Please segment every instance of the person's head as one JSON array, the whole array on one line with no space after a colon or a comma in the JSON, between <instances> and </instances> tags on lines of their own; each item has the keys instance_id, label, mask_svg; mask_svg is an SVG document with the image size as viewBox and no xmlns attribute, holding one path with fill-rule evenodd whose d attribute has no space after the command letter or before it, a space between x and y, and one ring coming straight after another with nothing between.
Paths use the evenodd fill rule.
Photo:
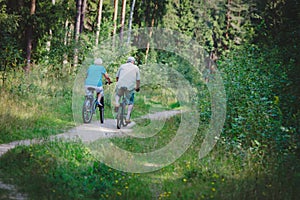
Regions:
<instances>
[{"instance_id":1,"label":"person's head","mask_svg":"<svg viewBox=\"0 0 300 200\"><path fill-rule=\"evenodd\" d=\"M98 58L94 60L94 64L97 65L102 65L103 62L101 58Z\"/></svg>"},{"instance_id":2,"label":"person's head","mask_svg":"<svg viewBox=\"0 0 300 200\"><path fill-rule=\"evenodd\" d=\"M135 58L133 57L128 57L127 62L128 63L134 63L135 62Z\"/></svg>"}]
</instances>

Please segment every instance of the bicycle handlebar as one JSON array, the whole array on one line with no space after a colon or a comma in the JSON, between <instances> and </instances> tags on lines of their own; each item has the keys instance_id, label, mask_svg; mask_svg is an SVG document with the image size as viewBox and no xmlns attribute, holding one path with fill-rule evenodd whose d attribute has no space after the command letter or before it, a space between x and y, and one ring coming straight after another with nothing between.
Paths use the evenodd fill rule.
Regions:
<instances>
[{"instance_id":1,"label":"bicycle handlebar","mask_svg":"<svg viewBox=\"0 0 300 200\"><path fill-rule=\"evenodd\" d=\"M105 83L105 85L109 85L113 83L111 80L110 84L107 80Z\"/></svg>"}]
</instances>

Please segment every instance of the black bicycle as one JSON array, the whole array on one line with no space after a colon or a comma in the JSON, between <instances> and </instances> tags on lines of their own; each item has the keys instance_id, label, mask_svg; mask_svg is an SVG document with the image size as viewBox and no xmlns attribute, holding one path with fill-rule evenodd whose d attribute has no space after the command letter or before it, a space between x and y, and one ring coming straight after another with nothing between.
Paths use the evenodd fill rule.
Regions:
<instances>
[{"instance_id":1,"label":"black bicycle","mask_svg":"<svg viewBox=\"0 0 300 200\"><path fill-rule=\"evenodd\" d=\"M98 108L100 115L100 123L104 124L104 97L102 96L100 101L101 105L98 104L97 99L97 93L95 98L94 99L93 93L94 89L93 88L89 88L90 91L91 89L91 93L87 95L85 95L85 99L83 104L82 111L83 122L86 123L90 123L94 114L96 113L97 108Z\"/></svg>"}]
</instances>

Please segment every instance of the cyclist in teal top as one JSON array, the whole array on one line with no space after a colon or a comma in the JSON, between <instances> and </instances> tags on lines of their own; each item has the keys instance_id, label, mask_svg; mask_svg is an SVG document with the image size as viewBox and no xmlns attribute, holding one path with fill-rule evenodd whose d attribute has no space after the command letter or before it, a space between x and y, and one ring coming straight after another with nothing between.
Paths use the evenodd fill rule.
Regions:
<instances>
[{"instance_id":1,"label":"cyclist in teal top","mask_svg":"<svg viewBox=\"0 0 300 200\"><path fill-rule=\"evenodd\" d=\"M104 66L102 66L102 59L100 58L95 59L95 60L93 65L90 65L87 71L87 76L85 82L86 93L87 95L91 93L95 90L97 94L97 102L100 106L101 105L100 100L101 98L104 94L102 81L102 77L103 75L110 85L111 81L107 72Z\"/></svg>"}]
</instances>

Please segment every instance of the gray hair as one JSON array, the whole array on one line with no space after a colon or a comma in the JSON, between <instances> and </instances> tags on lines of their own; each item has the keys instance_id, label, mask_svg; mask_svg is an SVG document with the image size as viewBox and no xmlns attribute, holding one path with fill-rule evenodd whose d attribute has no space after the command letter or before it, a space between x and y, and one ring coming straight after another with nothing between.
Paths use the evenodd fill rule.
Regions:
<instances>
[{"instance_id":1,"label":"gray hair","mask_svg":"<svg viewBox=\"0 0 300 200\"><path fill-rule=\"evenodd\" d=\"M96 60L95 58L94 64L97 65L101 65L103 63L101 58L97 58Z\"/></svg>"}]
</instances>

